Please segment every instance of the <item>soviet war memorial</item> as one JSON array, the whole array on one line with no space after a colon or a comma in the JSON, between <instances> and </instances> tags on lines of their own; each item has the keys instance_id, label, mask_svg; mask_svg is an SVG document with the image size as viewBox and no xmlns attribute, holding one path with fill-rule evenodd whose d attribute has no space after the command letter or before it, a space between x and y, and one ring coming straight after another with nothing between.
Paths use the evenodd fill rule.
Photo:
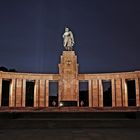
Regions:
<instances>
[{"instance_id":1,"label":"soviet war memorial","mask_svg":"<svg viewBox=\"0 0 140 140\"><path fill-rule=\"evenodd\" d=\"M139 110L140 104L140 71L130 72L113 73L95 74L82 74L78 73L78 65L77 56L73 50L74 40L73 33L66 26L63 36L64 40L64 44L65 51L63 51L61 57L60 56L59 73L57 74L40 74L8 72L0 72L0 103L1 109L11 110L11 109L15 110L27 108L30 110L34 110L34 108L43 108L47 110L48 107L54 107L60 109L59 107L75 107L75 110L82 111L81 107L88 107L83 111L90 111L87 109L94 111L94 107L97 110L101 108L104 110L106 109L111 110L121 110L125 111L130 110L135 111ZM80 85L87 84L87 89L84 91L80 91ZM50 96L50 91L51 93L52 88L55 88L56 96ZM67 108L68 111L71 111L71 108ZM33 107L29 108L28 107Z\"/></svg>"},{"instance_id":2,"label":"soviet war memorial","mask_svg":"<svg viewBox=\"0 0 140 140\"><path fill-rule=\"evenodd\" d=\"M44 111L48 109L53 111L53 108L48 107L55 107L55 110L59 111L62 106L61 111L66 111L64 110L71 111L94 111L94 109L98 110L98 109L114 111L117 110L128 111L139 111L140 107L140 71L129 72L96 74L80 74L78 71L78 65L77 56L73 50L74 40L73 33L66 27L63 35L64 41L63 45L65 49L62 53L61 58L60 56L59 73L57 74L37 74L27 73L5 72L1 72L0 79L0 105L2 110L12 110L24 109L26 108L31 111L37 108L44 109ZM87 85L86 90L80 92L80 87L83 84ZM52 88L55 89L55 96L50 96L50 91L51 93ZM33 108L27 108L31 106ZM69 107L74 107L72 109ZM86 107L85 109L81 107ZM63 108L68 107L70 108Z\"/></svg>"},{"instance_id":3,"label":"soviet war memorial","mask_svg":"<svg viewBox=\"0 0 140 140\"><path fill-rule=\"evenodd\" d=\"M26 0L22 1L14 0L1 0L0 3L0 140L14 139L15 140L39 140L96 140L104 139L111 140L125 140L140 139L140 132L139 134L140 123L140 54L139 56L140 48L139 34L140 30L140 2L136 0L124 0L120 1L110 0L76 0L58 0Z\"/></svg>"}]
</instances>

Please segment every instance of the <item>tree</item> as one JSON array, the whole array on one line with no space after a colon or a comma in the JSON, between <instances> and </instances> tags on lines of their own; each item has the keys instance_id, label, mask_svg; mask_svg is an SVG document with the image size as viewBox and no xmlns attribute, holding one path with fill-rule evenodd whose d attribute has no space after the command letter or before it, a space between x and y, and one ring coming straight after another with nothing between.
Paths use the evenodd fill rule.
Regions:
<instances>
[{"instance_id":1,"label":"tree","mask_svg":"<svg viewBox=\"0 0 140 140\"><path fill-rule=\"evenodd\" d=\"M8 72L8 69L6 67L2 66L0 67L0 71Z\"/></svg>"}]
</instances>

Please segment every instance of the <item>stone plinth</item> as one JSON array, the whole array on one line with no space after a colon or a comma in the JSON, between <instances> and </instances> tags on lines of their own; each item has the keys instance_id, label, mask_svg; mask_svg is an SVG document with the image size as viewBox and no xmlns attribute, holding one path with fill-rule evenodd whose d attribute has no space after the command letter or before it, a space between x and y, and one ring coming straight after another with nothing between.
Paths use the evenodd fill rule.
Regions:
<instances>
[{"instance_id":1,"label":"stone plinth","mask_svg":"<svg viewBox=\"0 0 140 140\"><path fill-rule=\"evenodd\" d=\"M78 89L78 70L77 57L74 52L75 51L63 51L63 54L61 56L61 61L59 65L59 72L60 76L59 85L59 101L78 101L78 94L79 96Z\"/></svg>"}]
</instances>

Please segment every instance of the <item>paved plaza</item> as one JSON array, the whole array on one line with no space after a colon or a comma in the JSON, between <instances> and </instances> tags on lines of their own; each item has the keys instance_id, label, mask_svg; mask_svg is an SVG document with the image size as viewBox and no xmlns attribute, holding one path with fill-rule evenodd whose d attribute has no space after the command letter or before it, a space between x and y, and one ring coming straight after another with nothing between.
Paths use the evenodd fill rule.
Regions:
<instances>
[{"instance_id":1,"label":"paved plaza","mask_svg":"<svg viewBox=\"0 0 140 140\"><path fill-rule=\"evenodd\" d=\"M139 140L140 136L140 129L122 128L109 128L91 129L87 129L81 128L79 129L71 128L69 129L8 129L0 130L0 140L133 140L131 139Z\"/></svg>"}]
</instances>

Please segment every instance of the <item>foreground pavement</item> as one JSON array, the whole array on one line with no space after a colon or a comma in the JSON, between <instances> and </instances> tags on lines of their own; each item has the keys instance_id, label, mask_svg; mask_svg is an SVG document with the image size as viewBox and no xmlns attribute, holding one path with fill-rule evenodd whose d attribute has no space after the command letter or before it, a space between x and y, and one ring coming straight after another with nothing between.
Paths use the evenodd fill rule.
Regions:
<instances>
[{"instance_id":1,"label":"foreground pavement","mask_svg":"<svg viewBox=\"0 0 140 140\"><path fill-rule=\"evenodd\" d=\"M124 129L110 128L91 129L87 129L81 128L79 129L71 128L69 129L8 129L0 130L0 140L139 140L140 138L140 129L122 128Z\"/></svg>"},{"instance_id":2,"label":"foreground pavement","mask_svg":"<svg viewBox=\"0 0 140 140\"><path fill-rule=\"evenodd\" d=\"M35 112L1 112L0 115L0 140L139 140L140 138L140 113L138 112L91 112L79 112L75 113L71 112Z\"/></svg>"}]
</instances>

